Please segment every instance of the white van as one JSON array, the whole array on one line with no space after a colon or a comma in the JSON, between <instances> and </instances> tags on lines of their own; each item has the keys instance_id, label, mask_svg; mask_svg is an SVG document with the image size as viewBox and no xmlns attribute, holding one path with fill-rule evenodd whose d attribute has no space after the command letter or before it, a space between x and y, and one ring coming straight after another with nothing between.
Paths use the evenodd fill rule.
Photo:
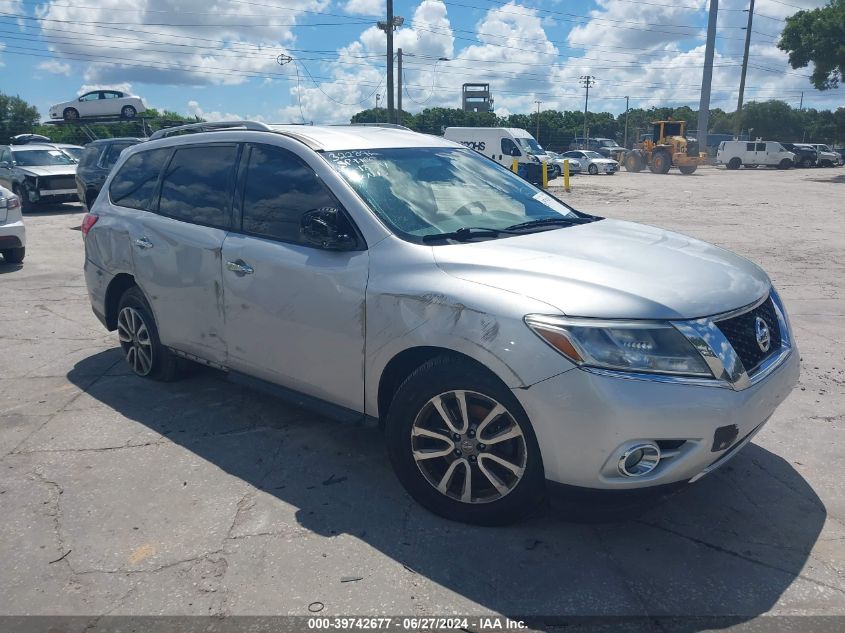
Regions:
<instances>
[{"instance_id":1,"label":"white van","mask_svg":"<svg viewBox=\"0 0 845 633\"><path fill-rule=\"evenodd\" d=\"M553 163L551 158L528 131L518 128L474 127L447 127L444 132L445 139L460 143L492 159L506 167L511 168L515 157L521 163L548 163L548 177L552 178L558 175L559 167Z\"/></svg>"},{"instance_id":2,"label":"white van","mask_svg":"<svg viewBox=\"0 0 845 633\"><path fill-rule=\"evenodd\" d=\"M795 154L785 149L778 141L737 141L723 141L719 144L716 156L716 163L726 165L728 169L737 169L741 166L755 168L759 166L767 166L785 169L792 167L795 161Z\"/></svg>"}]
</instances>

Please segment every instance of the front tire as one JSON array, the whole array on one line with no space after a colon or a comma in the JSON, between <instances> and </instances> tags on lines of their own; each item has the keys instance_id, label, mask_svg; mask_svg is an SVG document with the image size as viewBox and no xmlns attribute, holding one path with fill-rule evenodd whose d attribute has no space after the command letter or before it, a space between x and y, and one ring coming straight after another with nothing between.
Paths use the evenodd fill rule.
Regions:
<instances>
[{"instance_id":1,"label":"front tire","mask_svg":"<svg viewBox=\"0 0 845 633\"><path fill-rule=\"evenodd\" d=\"M631 151L625 156L624 163L626 171L636 173L642 171L645 162L640 151Z\"/></svg>"},{"instance_id":2,"label":"front tire","mask_svg":"<svg viewBox=\"0 0 845 633\"><path fill-rule=\"evenodd\" d=\"M25 257L25 247L15 248L5 249L0 252L4 258L6 264L18 264L22 263Z\"/></svg>"},{"instance_id":3,"label":"front tire","mask_svg":"<svg viewBox=\"0 0 845 633\"><path fill-rule=\"evenodd\" d=\"M733 157L727 164L727 169L732 170L737 170L742 164L742 160L737 157Z\"/></svg>"},{"instance_id":4,"label":"front tire","mask_svg":"<svg viewBox=\"0 0 845 633\"><path fill-rule=\"evenodd\" d=\"M136 285L127 289L122 296L118 307L117 330L121 348L128 365L137 376L162 381L171 381L176 379L178 371L178 359L170 350L161 344L156 324L149 306L142 292Z\"/></svg>"},{"instance_id":5,"label":"front tire","mask_svg":"<svg viewBox=\"0 0 845 633\"><path fill-rule=\"evenodd\" d=\"M591 175L597 175L598 173L598 167L594 164L592 164L588 166L588 173Z\"/></svg>"},{"instance_id":6,"label":"front tire","mask_svg":"<svg viewBox=\"0 0 845 633\"><path fill-rule=\"evenodd\" d=\"M399 480L414 499L432 512L451 520L484 525L502 525L526 518L541 506L545 492L543 466L536 438L528 418L515 396L497 377L469 361L451 356L439 356L425 363L411 374L399 387L389 409L386 422L386 437L389 456Z\"/></svg>"},{"instance_id":7,"label":"front tire","mask_svg":"<svg viewBox=\"0 0 845 633\"><path fill-rule=\"evenodd\" d=\"M697 169L697 165L690 165L686 166L679 166L679 171L683 174L688 175L694 173Z\"/></svg>"}]
</instances>

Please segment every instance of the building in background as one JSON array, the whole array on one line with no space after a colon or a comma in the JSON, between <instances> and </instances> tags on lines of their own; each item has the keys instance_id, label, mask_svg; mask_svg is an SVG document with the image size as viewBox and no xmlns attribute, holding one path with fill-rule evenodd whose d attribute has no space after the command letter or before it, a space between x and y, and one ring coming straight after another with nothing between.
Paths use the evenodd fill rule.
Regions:
<instances>
[{"instance_id":1,"label":"building in background","mask_svg":"<svg viewBox=\"0 0 845 633\"><path fill-rule=\"evenodd\" d=\"M477 112L492 112L494 100L490 94L490 83L465 83L462 87L462 108L464 111Z\"/></svg>"}]
</instances>

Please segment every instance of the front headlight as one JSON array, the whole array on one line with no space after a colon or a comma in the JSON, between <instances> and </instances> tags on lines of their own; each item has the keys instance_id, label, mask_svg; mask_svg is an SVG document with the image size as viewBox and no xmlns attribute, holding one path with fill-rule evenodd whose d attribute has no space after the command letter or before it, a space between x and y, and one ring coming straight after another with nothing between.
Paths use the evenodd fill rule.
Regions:
<instances>
[{"instance_id":1,"label":"front headlight","mask_svg":"<svg viewBox=\"0 0 845 633\"><path fill-rule=\"evenodd\" d=\"M552 316L530 315L525 317L526 324L546 343L578 365L633 372L643 372L703 377L713 377L708 365L686 337L670 324L657 321L601 321L593 319L574 319Z\"/></svg>"}]
</instances>

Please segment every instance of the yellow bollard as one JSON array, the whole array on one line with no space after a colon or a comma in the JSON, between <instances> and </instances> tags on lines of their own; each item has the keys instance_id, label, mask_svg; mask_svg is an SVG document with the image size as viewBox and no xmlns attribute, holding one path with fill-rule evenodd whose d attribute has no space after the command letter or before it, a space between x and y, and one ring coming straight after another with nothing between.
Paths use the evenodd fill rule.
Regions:
<instances>
[{"instance_id":1,"label":"yellow bollard","mask_svg":"<svg viewBox=\"0 0 845 633\"><path fill-rule=\"evenodd\" d=\"M512 168L513 173L518 173L518 164L519 162L517 158L513 158L512 163Z\"/></svg>"},{"instance_id":2,"label":"yellow bollard","mask_svg":"<svg viewBox=\"0 0 845 633\"><path fill-rule=\"evenodd\" d=\"M570 177L569 160L564 160L564 166L563 170L564 180L564 187L566 192L571 192L570 185Z\"/></svg>"},{"instance_id":3,"label":"yellow bollard","mask_svg":"<svg viewBox=\"0 0 845 633\"><path fill-rule=\"evenodd\" d=\"M542 187L547 190L548 187L548 167L546 162L543 162L541 167L542 171Z\"/></svg>"}]
</instances>

